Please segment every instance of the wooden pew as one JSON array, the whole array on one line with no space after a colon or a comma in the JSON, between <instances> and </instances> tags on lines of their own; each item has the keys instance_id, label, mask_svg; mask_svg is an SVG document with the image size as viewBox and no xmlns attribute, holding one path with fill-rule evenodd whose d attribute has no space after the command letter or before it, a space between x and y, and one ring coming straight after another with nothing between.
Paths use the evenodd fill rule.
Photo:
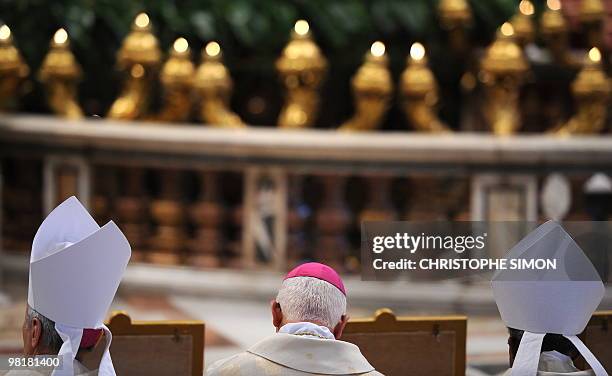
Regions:
<instances>
[{"instance_id":1,"label":"wooden pew","mask_svg":"<svg viewBox=\"0 0 612 376\"><path fill-rule=\"evenodd\" d=\"M181 375L202 376L203 372L204 330L205 326L203 322L197 321L186 321L132 322L131 318L124 312L114 312L107 325L113 336L110 352L117 375L144 376Z\"/></svg>"},{"instance_id":2,"label":"wooden pew","mask_svg":"<svg viewBox=\"0 0 612 376\"><path fill-rule=\"evenodd\" d=\"M612 311L601 311L599 312L595 312L580 337L586 345L610 374L612 374ZM582 358L577 364L582 369L588 368L588 367Z\"/></svg>"},{"instance_id":3,"label":"wooden pew","mask_svg":"<svg viewBox=\"0 0 612 376\"><path fill-rule=\"evenodd\" d=\"M380 309L375 314L375 318L357 319L351 319L347 324L341 339L357 345L368 360L378 371L386 375L465 376L466 360L466 346L467 318L463 316L419 317L396 317L390 309Z\"/></svg>"}]
</instances>

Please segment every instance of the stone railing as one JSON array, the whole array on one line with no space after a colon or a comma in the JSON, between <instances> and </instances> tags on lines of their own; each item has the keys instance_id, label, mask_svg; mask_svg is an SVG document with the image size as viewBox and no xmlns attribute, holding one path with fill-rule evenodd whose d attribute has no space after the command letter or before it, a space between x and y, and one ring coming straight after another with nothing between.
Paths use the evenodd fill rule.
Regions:
<instances>
[{"instance_id":1,"label":"stone railing","mask_svg":"<svg viewBox=\"0 0 612 376\"><path fill-rule=\"evenodd\" d=\"M573 199L568 218L582 218L586 215L580 200L581 184L595 172L612 173L612 136L560 138L544 135L524 135L502 138L486 134L467 133L432 135L405 132L349 133L326 130L303 130L287 131L271 128L224 129L187 124L181 125L138 122L121 122L98 119L69 121L54 117L27 115L0 115L0 154L3 170L2 200L4 251L28 251L32 237L44 214L69 195L76 194L93 212L98 221L116 220L133 245L135 260L163 264L182 264L205 267L244 267L267 266L282 270L301 259L312 258L351 270L358 267L359 225L362 220L482 220L539 219L540 199L544 178L551 173L560 173L569 181Z\"/></svg>"}]
</instances>

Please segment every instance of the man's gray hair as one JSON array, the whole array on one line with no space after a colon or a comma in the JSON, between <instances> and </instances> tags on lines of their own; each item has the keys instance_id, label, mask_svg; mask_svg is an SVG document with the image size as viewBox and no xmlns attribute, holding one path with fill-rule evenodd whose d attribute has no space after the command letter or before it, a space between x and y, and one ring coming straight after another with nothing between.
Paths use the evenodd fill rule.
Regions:
<instances>
[{"instance_id":1,"label":"man's gray hair","mask_svg":"<svg viewBox=\"0 0 612 376\"><path fill-rule=\"evenodd\" d=\"M31 327L33 318L37 318L41 324L41 346L49 350L53 354L58 354L63 342L63 341L57 332L55 328L55 323L29 306L28 305L27 314L27 328Z\"/></svg>"},{"instance_id":2,"label":"man's gray hair","mask_svg":"<svg viewBox=\"0 0 612 376\"><path fill-rule=\"evenodd\" d=\"M342 315L346 314L346 297L340 290L331 284L322 280L312 277L296 277L286 279L283 283L278 293L276 300L280 305L284 316L287 321L294 322L313 322L333 330L340 321Z\"/></svg>"}]
</instances>

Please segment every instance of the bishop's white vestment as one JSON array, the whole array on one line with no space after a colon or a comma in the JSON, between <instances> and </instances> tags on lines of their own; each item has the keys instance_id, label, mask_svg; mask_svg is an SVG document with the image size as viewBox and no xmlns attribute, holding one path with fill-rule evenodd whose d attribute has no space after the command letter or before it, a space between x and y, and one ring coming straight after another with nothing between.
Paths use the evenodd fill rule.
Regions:
<instances>
[{"instance_id":1,"label":"bishop's white vestment","mask_svg":"<svg viewBox=\"0 0 612 376\"><path fill-rule=\"evenodd\" d=\"M335 339L326 339L283 333L277 333L261 341L246 351L219 361L209 367L206 373L207 376L256 376L260 375L291 376L320 375L343 375L382 376L367 361L356 345Z\"/></svg>"},{"instance_id":2,"label":"bishop's white vestment","mask_svg":"<svg viewBox=\"0 0 612 376\"><path fill-rule=\"evenodd\" d=\"M569 376L594 376L594 372L591 370L581 371L576 368L570 357L555 351L541 353L539 362L537 376L556 376L560 375ZM509 369L503 376L508 376L512 373Z\"/></svg>"}]
</instances>

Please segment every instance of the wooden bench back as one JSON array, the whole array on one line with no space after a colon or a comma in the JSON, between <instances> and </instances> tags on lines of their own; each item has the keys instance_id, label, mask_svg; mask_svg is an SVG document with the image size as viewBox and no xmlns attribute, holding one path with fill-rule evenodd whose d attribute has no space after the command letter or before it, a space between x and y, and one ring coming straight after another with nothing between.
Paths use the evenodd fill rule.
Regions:
<instances>
[{"instance_id":1,"label":"wooden bench back","mask_svg":"<svg viewBox=\"0 0 612 376\"><path fill-rule=\"evenodd\" d=\"M382 309L377 311L374 318L358 319L351 319L346 326L342 340L356 344L368 360L378 371L386 375L465 376L466 360L466 342L467 318L463 316L421 317L396 317L390 309Z\"/></svg>"},{"instance_id":2,"label":"wooden bench back","mask_svg":"<svg viewBox=\"0 0 612 376\"><path fill-rule=\"evenodd\" d=\"M204 330L204 323L199 321L186 321L132 322L131 318L124 312L114 312L107 325L113 336L110 352L117 375L143 376L182 375L202 376L203 372Z\"/></svg>"}]
</instances>

